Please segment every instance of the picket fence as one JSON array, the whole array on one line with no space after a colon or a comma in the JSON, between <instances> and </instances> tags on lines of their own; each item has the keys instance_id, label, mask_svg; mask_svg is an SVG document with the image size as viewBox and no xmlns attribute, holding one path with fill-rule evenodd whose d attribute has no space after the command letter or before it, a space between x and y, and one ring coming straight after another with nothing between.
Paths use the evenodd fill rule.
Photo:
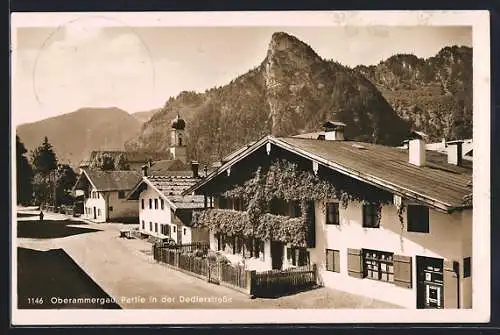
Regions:
<instances>
[{"instance_id":1,"label":"picket fence","mask_svg":"<svg viewBox=\"0 0 500 335\"><path fill-rule=\"evenodd\" d=\"M237 290L252 296L267 297L275 297L311 288L317 285L317 274L315 265L292 268L285 270L273 270L262 272L257 272L254 270L247 270L242 266L228 264L217 260L213 258L204 258L181 252L182 248L170 248L153 245L153 256L155 260L205 280L211 283L223 285Z\"/></svg>"}]
</instances>

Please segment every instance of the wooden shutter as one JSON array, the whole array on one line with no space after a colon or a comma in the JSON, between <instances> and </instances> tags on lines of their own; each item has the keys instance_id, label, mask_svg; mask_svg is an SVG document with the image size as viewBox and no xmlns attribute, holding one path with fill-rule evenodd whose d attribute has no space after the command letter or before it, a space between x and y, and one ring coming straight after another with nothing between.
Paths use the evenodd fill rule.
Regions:
<instances>
[{"instance_id":1,"label":"wooden shutter","mask_svg":"<svg viewBox=\"0 0 500 335\"><path fill-rule=\"evenodd\" d=\"M334 254L333 250L326 249L326 270L329 271L333 271L334 269Z\"/></svg>"},{"instance_id":2,"label":"wooden shutter","mask_svg":"<svg viewBox=\"0 0 500 335\"><path fill-rule=\"evenodd\" d=\"M340 273L340 251L338 250L333 250L333 271L339 273Z\"/></svg>"},{"instance_id":3,"label":"wooden shutter","mask_svg":"<svg viewBox=\"0 0 500 335\"><path fill-rule=\"evenodd\" d=\"M359 278L363 278L363 270L362 259L361 250L359 249L353 249L349 248L348 251L348 272L349 276L351 276Z\"/></svg>"},{"instance_id":4,"label":"wooden shutter","mask_svg":"<svg viewBox=\"0 0 500 335\"><path fill-rule=\"evenodd\" d=\"M443 265L443 280L444 288L443 286L444 304L444 308L458 308L458 262L444 260Z\"/></svg>"},{"instance_id":5,"label":"wooden shutter","mask_svg":"<svg viewBox=\"0 0 500 335\"><path fill-rule=\"evenodd\" d=\"M315 246L316 235L315 226L315 208L314 201L308 201L306 205L307 209L307 218L306 216L307 224L307 247L310 248L314 248Z\"/></svg>"},{"instance_id":6,"label":"wooden shutter","mask_svg":"<svg viewBox=\"0 0 500 335\"><path fill-rule=\"evenodd\" d=\"M394 282L395 285L407 288L412 288L412 258L409 256L397 255L393 255Z\"/></svg>"}]
</instances>

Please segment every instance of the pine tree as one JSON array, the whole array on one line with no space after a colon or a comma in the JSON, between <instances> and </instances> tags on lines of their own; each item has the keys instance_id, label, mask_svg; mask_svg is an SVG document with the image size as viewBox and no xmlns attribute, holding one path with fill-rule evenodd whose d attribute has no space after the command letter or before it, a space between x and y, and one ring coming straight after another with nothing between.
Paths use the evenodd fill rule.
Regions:
<instances>
[{"instance_id":1,"label":"pine tree","mask_svg":"<svg viewBox=\"0 0 500 335\"><path fill-rule=\"evenodd\" d=\"M16 162L17 184L17 203L19 204L26 205L30 203L32 199L32 194L33 188L32 184L33 180L33 171L31 165L30 165L26 156L27 150L22 142L18 136L16 136Z\"/></svg>"},{"instance_id":2,"label":"pine tree","mask_svg":"<svg viewBox=\"0 0 500 335\"><path fill-rule=\"evenodd\" d=\"M33 168L35 173L39 173L45 176L49 174L49 173L57 168L57 159L52 146L49 142L47 136L45 136L43 141L41 145L35 149L32 155L32 162Z\"/></svg>"},{"instance_id":3,"label":"pine tree","mask_svg":"<svg viewBox=\"0 0 500 335\"><path fill-rule=\"evenodd\" d=\"M54 197L55 177L54 173L57 168L57 159L52 146L49 142L47 137L45 136L41 145L34 150L32 154L32 163L34 175L33 184L33 188L35 196L35 203L38 204L52 202L53 204L55 200Z\"/></svg>"}]
</instances>

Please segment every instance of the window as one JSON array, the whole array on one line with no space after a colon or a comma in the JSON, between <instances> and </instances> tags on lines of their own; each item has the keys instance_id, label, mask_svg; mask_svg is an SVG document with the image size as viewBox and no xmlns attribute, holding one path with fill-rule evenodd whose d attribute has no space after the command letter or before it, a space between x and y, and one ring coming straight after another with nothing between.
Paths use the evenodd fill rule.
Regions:
<instances>
[{"instance_id":1,"label":"window","mask_svg":"<svg viewBox=\"0 0 500 335\"><path fill-rule=\"evenodd\" d=\"M330 202L326 204L326 224L334 225L338 225L340 224L339 219L339 204L334 202Z\"/></svg>"},{"instance_id":2,"label":"window","mask_svg":"<svg viewBox=\"0 0 500 335\"><path fill-rule=\"evenodd\" d=\"M154 209L158 209L158 200L156 197L154 200Z\"/></svg>"},{"instance_id":3,"label":"window","mask_svg":"<svg viewBox=\"0 0 500 335\"><path fill-rule=\"evenodd\" d=\"M408 205L407 212L407 220L408 224L407 228L408 232L412 232L429 233L429 211L426 206L414 205Z\"/></svg>"},{"instance_id":4,"label":"window","mask_svg":"<svg viewBox=\"0 0 500 335\"><path fill-rule=\"evenodd\" d=\"M113 206L109 206L109 211L112 212L113 210Z\"/></svg>"},{"instance_id":5,"label":"window","mask_svg":"<svg viewBox=\"0 0 500 335\"><path fill-rule=\"evenodd\" d=\"M149 209L152 209L152 199L149 199Z\"/></svg>"},{"instance_id":6,"label":"window","mask_svg":"<svg viewBox=\"0 0 500 335\"><path fill-rule=\"evenodd\" d=\"M98 208L98 216L101 216L101 210L102 209Z\"/></svg>"},{"instance_id":7,"label":"window","mask_svg":"<svg viewBox=\"0 0 500 335\"><path fill-rule=\"evenodd\" d=\"M394 282L394 275L393 254L391 253L373 250L363 249L364 276L368 278L383 281L390 282Z\"/></svg>"},{"instance_id":8,"label":"window","mask_svg":"<svg viewBox=\"0 0 500 335\"><path fill-rule=\"evenodd\" d=\"M176 231L176 226L172 226L173 233L177 232Z\"/></svg>"},{"instance_id":9,"label":"window","mask_svg":"<svg viewBox=\"0 0 500 335\"><path fill-rule=\"evenodd\" d=\"M170 236L170 226L168 224L164 224L162 225L161 226L161 232L163 235Z\"/></svg>"},{"instance_id":10,"label":"window","mask_svg":"<svg viewBox=\"0 0 500 335\"><path fill-rule=\"evenodd\" d=\"M153 227L152 222L149 222L149 230L152 231L153 231Z\"/></svg>"},{"instance_id":11,"label":"window","mask_svg":"<svg viewBox=\"0 0 500 335\"><path fill-rule=\"evenodd\" d=\"M161 210L164 210L164 199L160 199Z\"/></svg>"},{"instance_id":12,"label":"window","mask_svg":"<svg viewBox=\"0 0 500 335\"><path fill-rule=\"evenodd\" d=\"M304 266L309 264L309 253L306 248L302 248L291 247L287 248L287 259L289 264L295 266Z\"/></svg>"},{"instance_id":13,"label":"window","mask_svg":"<svg viewBox=\"0 0 500 335\"><path fill-rule=\"evenodd\" d=\"M144 231L145 227L145 223L143 219L142 221L142 228Z\"/></svg>"},{"instance_id":14,"label":"window","mask_svg":"<svg viewBox=\"0 0 500 335\"><path fill-rule=\"evenodd\" d=\"M471 257L466 257L463 262L464 264L463 263L464 278L467 278L471 276Z\"/></svg>"},{"instance_id":15,"label":"window","mask_svg":"<svg viewBox=\"0 0 500 335\"><path fill-rule=\"evenodd\" d=\"M326 250L326 270L328 271L340 273L340 254L339 250L327 249Z\"/></svg>"},{"instance_id":16,"label":"window","mask_svg":"<svg viewBox=\"0 0 500 335\"><path fill-rule=\"evenodd\" d=\"M125 191L119 191L118 194L118 198L121 199L125 198Z\"/></svg>"},{"instance_id":17,"label":"window","mask_svg":"<svg viewBox=\"0 0 500 335\"><path fill-rule=\"evenodd\" d=\"M378 209L376 204L367 204L363 205L363 227L368 228L379 228L379 224L380 224L378 217Z\"/></svg>"},{"instance_id":18,"label":"window","mask_svg":"<svg viewBox=\"0 0 500 335\"><path fill-rule=\"evenodd\" d=\"M187 229L185 228L183 228L183 235L186 235L187 233Z\"/></svg>"},{"instance_id":19,"label":"window","mask_svg":"<svg viewBox=\"0 0 500 335\"><path fill-rule=\"evenodd\" d=\"M141 199L141 209L144 209L145 207L145 203L144 199Z\"/></svg>"},{"instance_id":20,"label":"window","mask_svg":"<svg viewBox=\"0 0 500 335\"><path fill-rule=\"evenodd\" d=\"M154 224L155 230L155 232L158 232L158 223L156 223Z\"/></svg>"}]
</instances>

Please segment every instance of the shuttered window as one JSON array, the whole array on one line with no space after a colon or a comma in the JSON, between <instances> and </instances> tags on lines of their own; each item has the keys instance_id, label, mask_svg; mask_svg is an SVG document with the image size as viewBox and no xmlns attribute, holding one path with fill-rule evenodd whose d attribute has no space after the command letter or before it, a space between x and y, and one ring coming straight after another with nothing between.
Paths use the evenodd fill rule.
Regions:
<instances>
[{"instance_id":1,"label":"shuttered window","mask_svg":"<svg viewBox=\"0 0 500 335\"><path fill-rule=\"evenodd\" d=\"M348 251L348 275L351 276L358 278L363 278L363 266L361 254L361 250L359 249L353 249L349 248Z\"/></svg>"},{"instance_id":2,"label":"shuttered window","mask_svg":"<svg viewBox=\"0 0 500 335\"><path fill-rule=\"evenodd\" d=\"M328 202L330 203L326 203L326 224L333 225L339 225L340 221L339 220L339 204L334 202Z\"/></svg>"},{"instance_id":3,"label":"shuttered window","mask_svg":"<svg viewBox=\"0 0 500 335\"><path fill-rule=\"evenodd\" d=\"M407 218L408 226L407 228L408 232L412 232L429 233L429 210L426 206L414 205L408 205L407 212Z\"/></svg>"},{"instance_id":4,"label":"shuttered window","mask_svg":"<svg viewBox=\"0 0 500 335\"><path fill-rule=\"evenodd\" d=\"M340 250L326 249L326 270L328 271L340 273Z\"/></svg>"},{"instance_id":5,"label":"shuttered window","mask_svg":"<svg viewBox=\"0 0 500 335\"><path fill-rule=\"evenodd\" d=\"M397 255L393 255L394 271L394 284L403 287L408 288L412 288L412 258L409 256Z\"/></svg>"},{"instance_id":6,"label":"shuttered window","mask_svg":"<svg viewBox=\"0 0 500 335\"><path fill-rule=\"evenodd\" d=\"M380 251L375 250L363 249L363 264L364 276L371 279L390 282L394 282L394 273L393 254L391 253Z\"/></svg>"}]
</instances>

